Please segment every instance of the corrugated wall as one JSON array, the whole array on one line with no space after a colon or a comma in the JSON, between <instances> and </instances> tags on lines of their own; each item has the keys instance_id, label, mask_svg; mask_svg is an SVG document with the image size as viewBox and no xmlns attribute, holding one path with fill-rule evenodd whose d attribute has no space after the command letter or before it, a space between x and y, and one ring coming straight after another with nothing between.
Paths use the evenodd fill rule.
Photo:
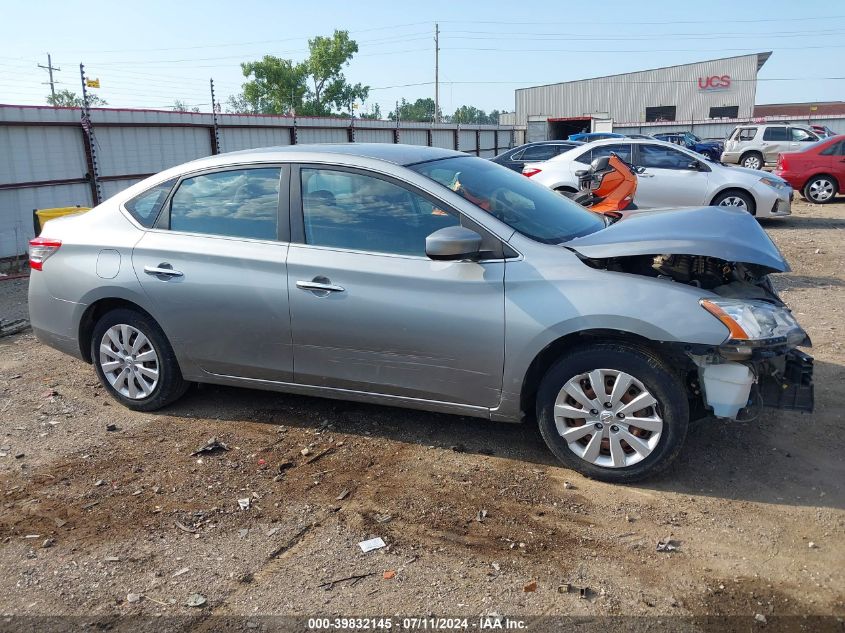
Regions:
<instances>
[{"instance_id":1,"label":"corrugated wall","mask_svg":"<svg viewBox=\"0 0 845 633\"><path fill-rule=\"evenodd\" d=\"M598 113L606 113L616 121L645 121L645 107L662 106L676 106L676 120L702 120L708 118L710 107L738 105L740 117L752 116L755 96L758 54L742 56L584 80L515 90L516 124L524 127L531 116L555 118L589 116ZM699 78L731 76L730 88L702 90L698 83Z\"/></svg>"},{"instance_id":2,"label":"corrugated wall","mask_svg":"<svg viewBox=\"0 0 845 633\"><path fill-rule=\"evenodd\" d=\"M89 163L78 109L23 106L0 106L0 258L25 253L28 240L33 236L32 209L78 205L92 206L94 201L89 174ZM139 110L93 109L91 117L95 133L101 190L105 199L141 180L143 176L214 152L213 114ZM218 114L219 152L290 144L295 136L295 143L348 142L350 121L343 118L299 118L276 116ZM433 146L455 149L457 125L417 122L401 122L398 129L399 142L427 146L430 133ZM499 152L509 148L513 134L510 126L460 126L460 150L476 153L476 129L482 139L479 153L485 156L497 153L489 150L495 143L495 132L499 130ZM356 142L393 143L397 127L395 122L356 119L354 133Z\"/></svg>"}]
</instances>

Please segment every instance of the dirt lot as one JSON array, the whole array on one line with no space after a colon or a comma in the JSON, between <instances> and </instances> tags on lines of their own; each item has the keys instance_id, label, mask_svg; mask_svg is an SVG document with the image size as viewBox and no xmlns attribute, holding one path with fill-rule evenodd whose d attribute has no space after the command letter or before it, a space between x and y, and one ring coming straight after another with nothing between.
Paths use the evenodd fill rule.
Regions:
<instances>
[{"instance_id":1,"label":"dirt lot","mask_svg":"<svg viewBox=\"0 0 845 633\"><path fill-rule=\"evenodd\" d=\"M477 615L495 613L512 615L661 616L747 616L747 627L775 629L780 615L837 615L807 630L842 630L845 613L845 432L845 357L842 318L845 307L845 202L821 207L796 202L792 219L763 223L795 268L776 283L816 343L816 414L765 413L756 421L728 423L708 419L695 428L678 463L657 480L626 487L592 482L555 464L533 426L492 424L465 418L227 388L200 387L160 414L135 414L110 401L89 366L38 344L29 332L0 340L0 611L5 614L111 616L135 614L200 617L190 625L214 629L212 615ZM0 281L0 317L9 318L25 298L26 280ZM229 445L230 451L190 456L213 435ZM364 554L356 543L379 535L386 548ZM670 536L680 545L675 553L656 552L657 540ZM585 598L558 589L566 583L590 588ZM184 606L193 593L208 600L202 608ZM251 499L248 511L239 508L238 499ZM328 585L333 579L372 574Z\"/></svg>"}]
</instances>

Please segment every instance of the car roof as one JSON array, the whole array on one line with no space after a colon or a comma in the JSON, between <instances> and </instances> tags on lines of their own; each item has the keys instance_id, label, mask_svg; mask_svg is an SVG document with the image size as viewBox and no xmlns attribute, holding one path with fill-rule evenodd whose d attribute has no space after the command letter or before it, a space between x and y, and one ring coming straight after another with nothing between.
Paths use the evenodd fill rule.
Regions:
<instances>
[{"instance_id":1,"label":"car roof","mask_svg":"<svg viewBox=\"0 0 845 633\"><path fill-rule=\"evenodd\" d=\"M327 157L334 155L360 156L405 166L417 163L458 156L466 156L466 153L453 150L425 146L385 143L328 143L324 144L309 144L248 149L216 155L215 158L227 159L233 157L246 160L255 159L265 160L272 159L275 153L279 159L288 154L308 153L313 156L320 155Z\"/></svg>"}]
</instances>

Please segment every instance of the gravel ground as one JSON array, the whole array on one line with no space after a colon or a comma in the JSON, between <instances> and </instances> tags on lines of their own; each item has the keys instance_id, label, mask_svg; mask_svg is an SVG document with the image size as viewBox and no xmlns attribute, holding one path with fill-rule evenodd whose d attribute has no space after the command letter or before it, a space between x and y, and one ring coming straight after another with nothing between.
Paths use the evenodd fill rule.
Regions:
<instances>
[{"instance_id":1,"label":"gravel ground","mask_svg":"<svg viewBox=\"0 0 845 633\"><path fill-rule=\"evenodd\" d=\"M467 418L221 387L198 387L173 406L151 415L131 412L110 401L90 367L37 343L30 332L0 339L0 579L0 613L20 615L74 615L120 622L119 616L144 615L150 630L198 628L216 631L220 616L297 615L391 615L636 616L651 626L668 623L673 631L686 615L706 629L707 617L744 616L738 631L766 625L768 630L841 630L845 607L845 459L842 317L845 308L844 203L816 207L796 202L792 219L763 223L794 267L776 283L815 342L817 411L812 415L767 411L754 421L727 423L709 419L695 427L678 462L658 479L631 486L615 486L587 480L555 463L533 426L495 424ZM25 301L25 281L0 281L0 317L19 317ZM213 435L228 445L229 451L190 455ZM387 547L363 554L356 543L372 537L383 537ZM679 546L675 553L655 552L657 540L671 537ZM813 615L840 617L819 621L777 619ZM204 596L204 607L185 607L193 593ZM238 500L249 498L249 510L240 509Z\"/></svg>"},{"instance_id":2,"label":"gravel ground","mask_svg":"<svg viewBox=\"0 0 845 633\"><path fill-rule=\"evenodd\" d=\"M28 319L27 296L28 278L21 278L17 277L11 278L0 277L0 322L14 321L20 319Z\"/></svg>"}]
</instances>

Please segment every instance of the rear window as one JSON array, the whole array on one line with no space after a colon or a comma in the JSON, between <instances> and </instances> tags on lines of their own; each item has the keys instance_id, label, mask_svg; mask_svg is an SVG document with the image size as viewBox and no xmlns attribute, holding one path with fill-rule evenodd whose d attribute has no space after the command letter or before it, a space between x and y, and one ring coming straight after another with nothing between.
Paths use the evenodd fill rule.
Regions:
<instances>
[{"instance_id":1,"label":"rear window","mask_svg":"<svg viewBox=\"0 0 845 633\"><path fill-rule=\"evenodd\" d=\"M834 143L819 152L821 155L832 156L841 156L845 155L845 141L841 141ZM809 149L816 147L821 143L826 142L822 140L822 142L811 145L806 149Z\"/></svg>"},{"instance_id":2,"label":"rear window","mask_svg":"<svg viewBox=\"0 0 845 633\"><path fill-rule=\"evenodd\" d=\"M177 179L175 178L157 185L133 198L124 204L125 209L129 212L138 223L147 228L151 228L155 223L164 204Z\"/></svg>"},{"instance_id":3,"label":"rear window","mask_svg":"<svg viewBox=\"0 0 845 633\"><path fill-rule=\"evenodd\" d=\"M763 137L763 140L770 141L784 141L788 139L787 127L770 127L765 129Z\"/></svg>"},{"instance_id":4,"label":"rear window","mask_svg":"<svg viewBox=\"0 0 845 633\"><path fill-rule=\"evenodd\" d=\"M632 153L630 144L609 144L596 147L584 153L574 160L578 162L589 165L593 160L604 156L608 156L612 153L618 154L619 158L628 163L632 163Z\"/></svg>"},{"instance_id":5,"label":"rear window","mask_svg":"<svg viewBox=\"0 0 845 633\"><path fill-rule=\"evenodd\" d=\"M558 153L554 145L539 145L537 146L532 146L525 149L520 159L524 161L544 161L550 159Z\"/></svg>"}]
</instances>

